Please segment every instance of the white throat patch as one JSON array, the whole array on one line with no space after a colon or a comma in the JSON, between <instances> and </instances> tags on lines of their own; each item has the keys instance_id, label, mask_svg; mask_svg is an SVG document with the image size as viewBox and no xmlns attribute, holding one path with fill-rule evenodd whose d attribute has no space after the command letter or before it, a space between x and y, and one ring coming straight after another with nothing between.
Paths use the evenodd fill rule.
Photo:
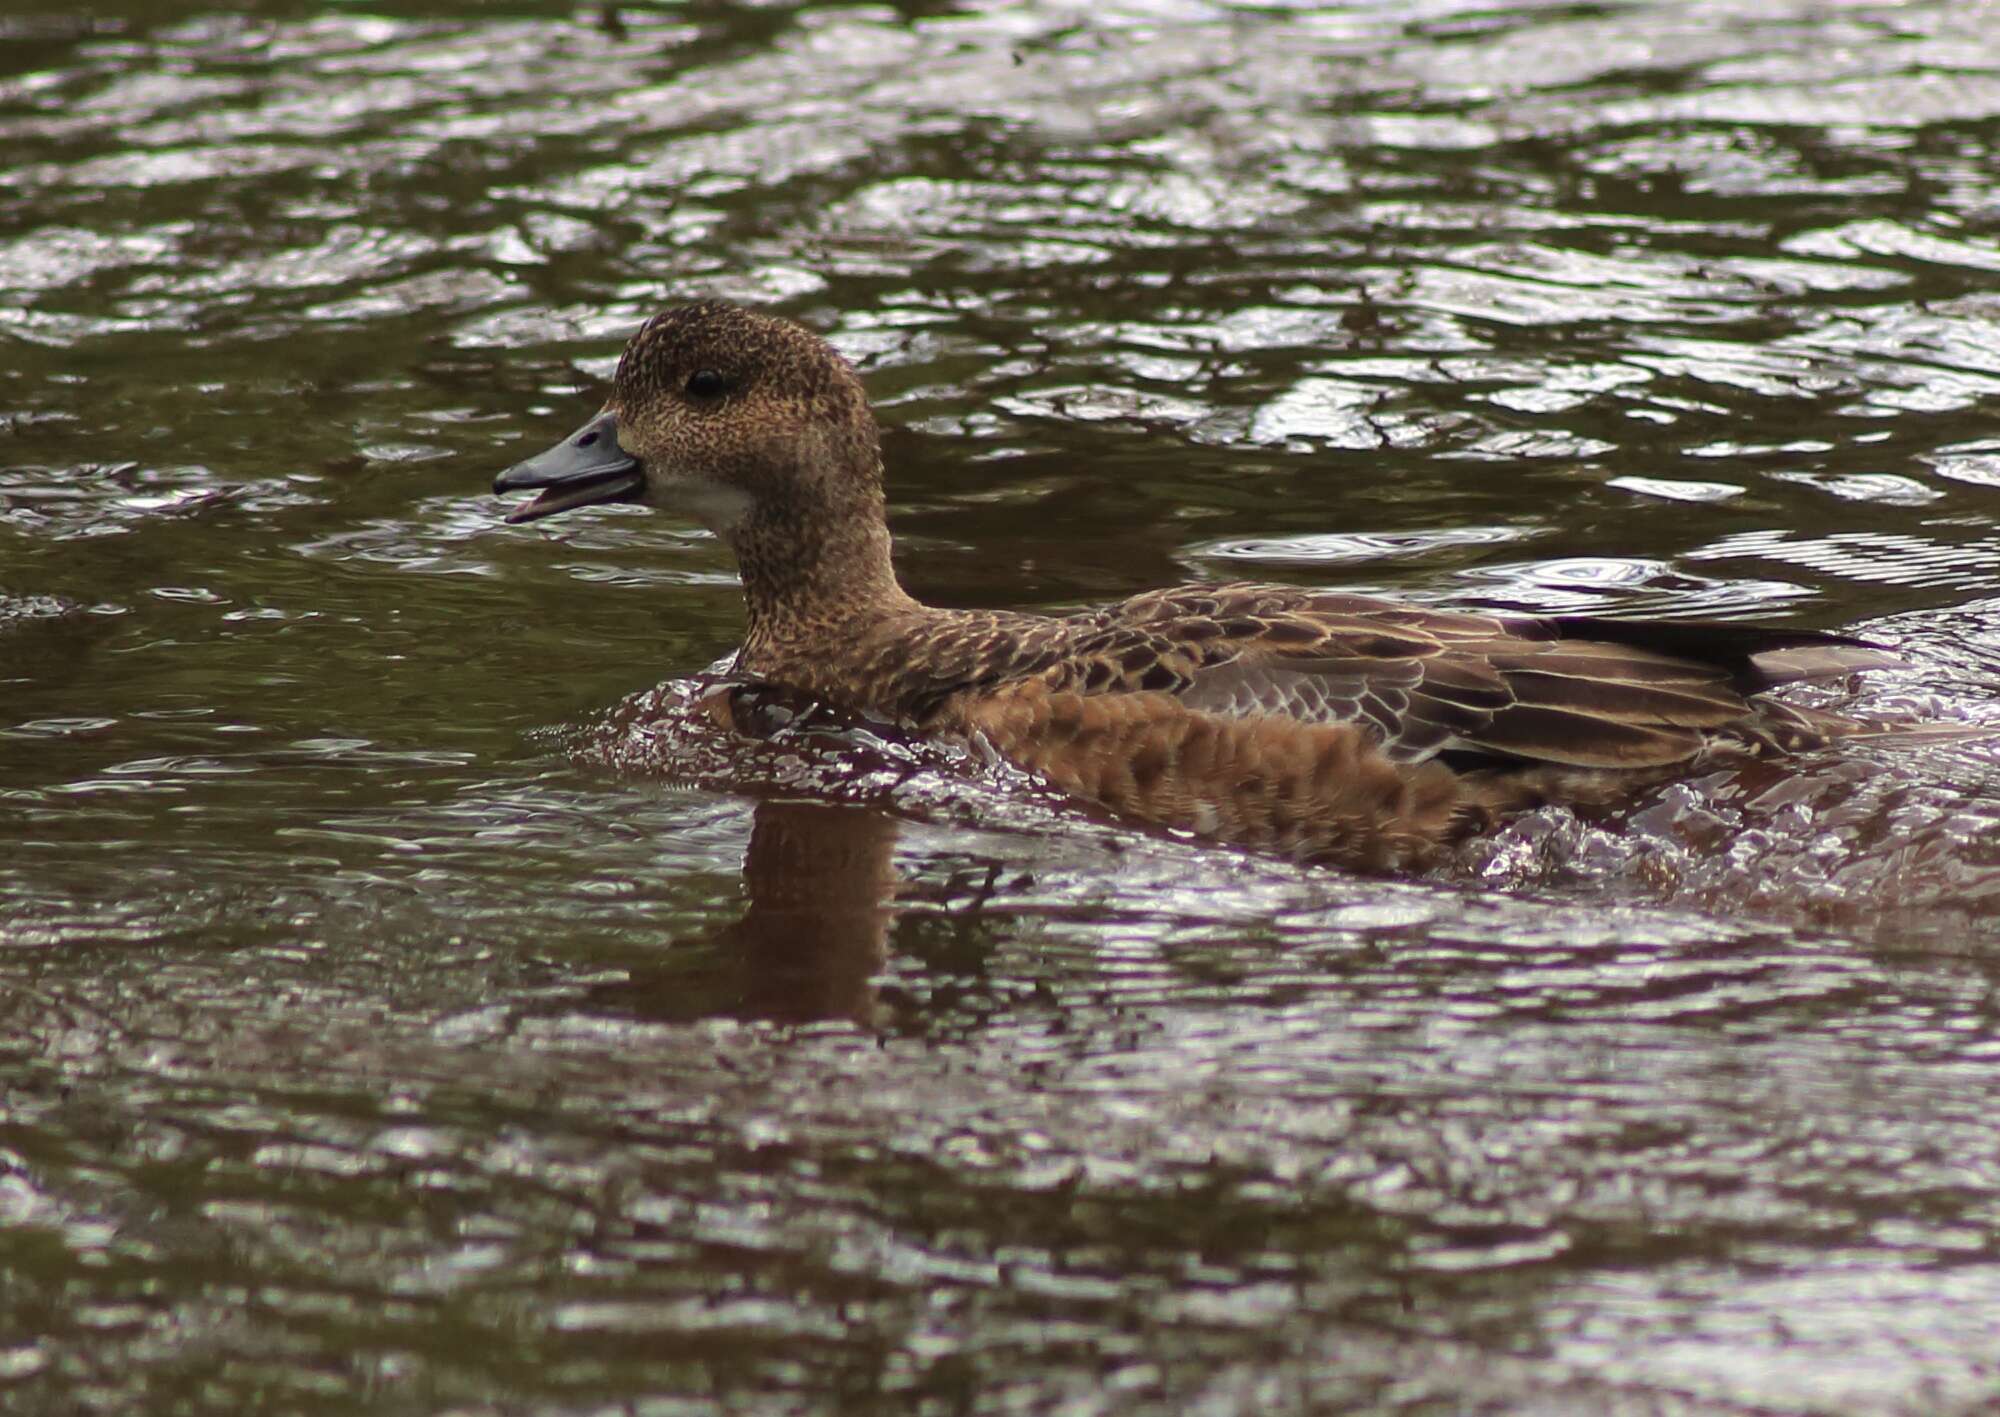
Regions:
<instances>
[{"instance_id":1,"label":"white throat patch","mask_svg":"<svg viewBox=\"0 0 2000 1417\"><path fill-rule=\"evenodd\" d=\"M751 496L740 489L699 477L667 482L656 494L658 503L664 508L690 516L719 536L726 536L734 532L746 518L752 506Z\"/></svg>"}]
</instances>

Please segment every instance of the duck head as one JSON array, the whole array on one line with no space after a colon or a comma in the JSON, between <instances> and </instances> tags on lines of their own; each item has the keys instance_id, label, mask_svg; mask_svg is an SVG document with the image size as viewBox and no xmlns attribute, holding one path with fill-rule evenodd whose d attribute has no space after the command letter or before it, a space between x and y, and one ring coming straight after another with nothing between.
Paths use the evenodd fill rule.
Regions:
<instances>
[{"instance_id":1,"label":"duck head","mask_svg":"<svg viewBox=\"0 0 2000 1417\"><path fill-rule=\"evenodd\" d=\"M860 516L883 514L879 441L864 392L851 366L819 337L788 321L716 300L674 307L650 319L630 340L618 364L611 397L600 411L563 442L500 473L494 484L496 494L535 489L537 496L507 513L509 523L524 523L591 505L635 501L690 516L730 542L790 528L806 535Z\"/></svg>"},{"instance_id":2,"label":"duck head","mask_svg":"<svg viewBox=\"0 0 2000 1417\"><path fill-rule=\"evenodd\" d=\"M538 495L508 513L509 523L528 522L587 506L617 502L645 503L698 520L726 542L738 563L749 614L746 648L753 662L805 656L828 634L912 605L892 572L877 428L854 368L818 336L788 321L715 300L671 308L648 321L631 339L618 364L611 398L597 414L562 443L499 474L495 493L532 490Z\"/></svg>"}]
</instances>

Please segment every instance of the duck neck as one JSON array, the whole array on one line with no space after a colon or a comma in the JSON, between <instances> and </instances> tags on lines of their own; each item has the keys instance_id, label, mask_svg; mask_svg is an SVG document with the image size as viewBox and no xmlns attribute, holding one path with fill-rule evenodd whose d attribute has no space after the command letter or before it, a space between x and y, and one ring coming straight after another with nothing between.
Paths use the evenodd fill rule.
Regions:
<instances>
[{"instance_id":1,"label":"duck neck","mask_svg":"<svg viewBox=\"0 0 2000 1417\"><path fill-rule=\"evenodd\" d=\"M882 620L923 610L900 586L891 563L891 541L878 491L862 505L843 508L788 506L778 509L756 508L728 535L741 575L748 615L742 665L753 672L791 679L809 676L804 671L827 668L825 660Z\"/></svg>"}]
</instances>

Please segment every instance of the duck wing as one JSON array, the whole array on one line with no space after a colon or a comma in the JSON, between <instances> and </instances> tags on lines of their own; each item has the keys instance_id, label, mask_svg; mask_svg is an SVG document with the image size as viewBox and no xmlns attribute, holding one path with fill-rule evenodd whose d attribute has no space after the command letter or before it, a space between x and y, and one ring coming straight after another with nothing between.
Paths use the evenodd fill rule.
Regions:
<instances>
[{"instance_id":1,"label":"duck wing","mask_svg":"<svg viewBox=\"0 0 2000 1417\"><path fill-rule=\"evenodd\" d=\"M1842 720L1753 697L1778 685L1898 664L1896 657L1862 641L1810 632L1709 624L1514 616L1435 610L1367 598L1260 586L1226 586L1153 593L1107 611L1101 649L1083 656L1093 679L1115 662L1117 688L1165 690L1192 709L1233 718L1280 717L1305 723L1362 725L1392 761L1415 762L1441 756L1459 766L1506 761L1617 769L1665 766L1693 759L1720 739L1750 751L1807 748L1840 728Z\"/></svg>"}]
</instances>

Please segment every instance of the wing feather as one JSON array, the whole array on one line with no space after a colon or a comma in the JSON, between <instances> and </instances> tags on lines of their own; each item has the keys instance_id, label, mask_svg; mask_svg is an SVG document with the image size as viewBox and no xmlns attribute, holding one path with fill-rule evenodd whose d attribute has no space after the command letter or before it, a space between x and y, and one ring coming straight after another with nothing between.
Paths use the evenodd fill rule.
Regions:
<instances>
[{"instance_id":1,"label":"wing feather","mask_svg":"<svg viewBox=\"0 0 2000 1417\"><path fill-rule=\"evenodd\" d=\"M1411 762L1446 754L1613 769L1658 766L1692 759L1720 735L1755 744L1790 719L1782 706L1751 699L1771 686L1897 664L1897 657L1863 641L1809 632L1681 622L1634 622L1443 611L1349 595L1253 585L1230 585L1155 592L1099 613L1100 655L1119 652L1118 687L1157 687L1166 683L1189 708L1235 718L1280 717L1311 724L1361 724L1393 760Z\"/></svg>"}]
</instances>

